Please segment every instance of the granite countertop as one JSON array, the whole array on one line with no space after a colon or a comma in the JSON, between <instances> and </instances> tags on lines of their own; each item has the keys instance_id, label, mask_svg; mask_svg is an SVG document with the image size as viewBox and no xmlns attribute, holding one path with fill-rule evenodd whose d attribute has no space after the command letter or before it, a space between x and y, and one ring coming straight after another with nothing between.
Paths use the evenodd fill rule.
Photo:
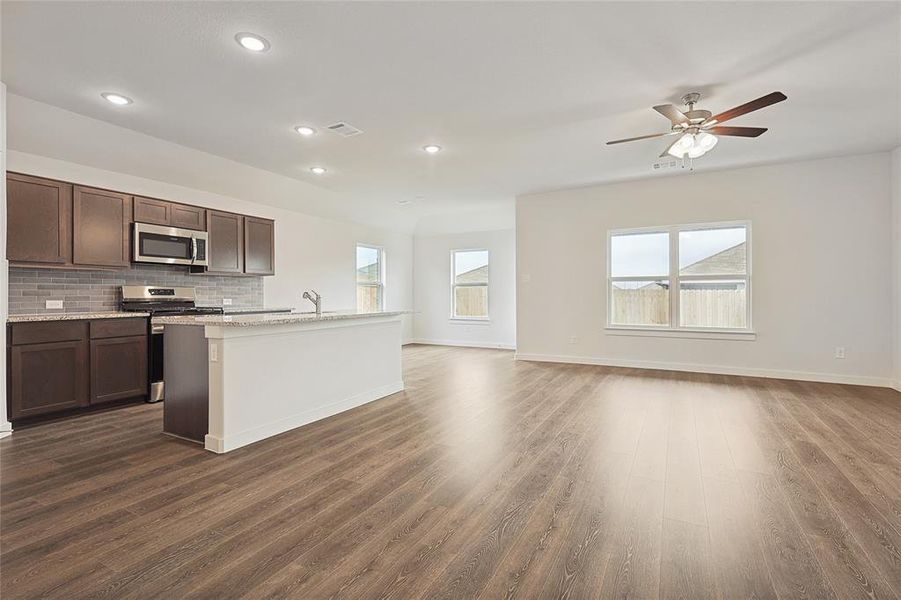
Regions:
<instances>
[{"instance_id":1,"label":"granite countertop","mask_svg":"<svg viewBox=\"0 0 901 600\"><path fill-rule=\"evenodd\" d=\"M12 315L8 317L7 322L12 323L32 322L55 321L78 320L108 319L119 318L149 317L151 313L141 312L105 311L103 312L67 313L43 313Z\"/></svg>"},{"instance_id":2,"label":"granite countertop","mask_svg":"<svg viewBox=\"0 0 901 600\"><path fill-rule=\"evenodd\" d=\"M249 314L272 313L291 313L296 310L292 307L236 307L231 306L227 307L222 307L225 315L234 314Z\"/></svg>"},{"instance_id":3,"label":"granite countertop","mask_svg":"<svg viewBox=\"0 0 901 600\"><path fill-rule=\"evenodd\" d=\"M397 316L404 314L410 311L392 311L370 312L348 311L324 311L320 316L312 312L274 313L236 315L163 316L153 318L153 323L172 325L217 326L232 327L242 327L265 326L313 322Z\"/></svg>"}]
</instances>

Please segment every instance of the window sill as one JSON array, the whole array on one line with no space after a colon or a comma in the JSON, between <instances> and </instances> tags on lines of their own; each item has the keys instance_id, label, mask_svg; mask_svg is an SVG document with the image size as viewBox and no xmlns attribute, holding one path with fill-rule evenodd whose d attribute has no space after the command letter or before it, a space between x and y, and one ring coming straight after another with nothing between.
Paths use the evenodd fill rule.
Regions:
<instances>
[{"instance_id":1,"label":"window sill","mask_svg":"<svg viewBox=\"0 0 901 600\"><path fill-rule=\"evenodd\" d=\"M696 339L713 339L747 341L755 341L757 336L756 332L748 330L720 330L676 329L631 328L627 327L606 327L605 331L607 335L646 337L662 337Z\"/></svg>"},{"instance_id":2,"label":"window sill","mask_svg":"<svg viewBox=\"0 0 901 600\"><path fill-rule=\"evenodd\" d=\"M490 325L490 318L486 317L482 318L478 317L467 318L463 317L451 317L449 320L451 324L473 324Z\"/></svg>"}]
</instances>

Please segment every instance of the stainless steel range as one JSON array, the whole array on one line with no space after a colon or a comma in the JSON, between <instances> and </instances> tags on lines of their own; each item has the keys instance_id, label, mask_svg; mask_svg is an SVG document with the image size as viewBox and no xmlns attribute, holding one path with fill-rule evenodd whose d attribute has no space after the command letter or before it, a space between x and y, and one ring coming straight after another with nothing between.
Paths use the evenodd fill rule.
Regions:
<instances>
[{"instance_id":1,"label":"stainless steel range","mask_svg":"<svg viewBox=\"0 0 901 600\"><path fill-rule=\"evenodd\" d=\"M122 311L148 312L153 316L193 314L191 315L220 314L224 311L219 307L198 307L195 303L196 298L194 287L121 286L122 295L121 306ZM160 324L153 324L151 319L149 342L149 369L150 387L149 402L157 402L164 399L165 395L163 365L163 344L164 326Z\"/></svg>"}]
</instances>

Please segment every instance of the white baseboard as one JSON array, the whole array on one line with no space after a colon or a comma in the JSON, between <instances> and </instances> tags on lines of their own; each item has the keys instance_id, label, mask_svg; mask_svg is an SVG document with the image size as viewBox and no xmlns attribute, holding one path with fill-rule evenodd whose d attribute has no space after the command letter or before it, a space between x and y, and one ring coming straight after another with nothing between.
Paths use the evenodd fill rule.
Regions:
<instances>
[{"instance_id":1,"label":"white baseboard","mask_svg":"<svg viewBox=\"0 0 901 600\"><path fill-rule=\"evenodd\" d=\"M515 350L515 345L509 344L504 344L481 342L476 342L449 340L419 339L412 339L405 344L414 344L433 345L476 348L495 349Z\"/></svg>"},{"instance_id":2,"label":"white baseboard","mask_svg":"<svg viewBox=\"0 0 901 600\"><path fill-rule=\"evenodd\" d=\"M893 380L889 387L899 392L901 392L901 380Z\"/></svg>"},{"instance_id":3,"label":"white baseboard","mask_svg":"<svg viewBox=\"0 0 901 600\"><path fill-rule=\"evenodd\" d=\"M404 390L404 381L399 381L320 407L230 435L226 439L208 434L204 438L204 449L217 453L224 453L328 417Z\"/></svg>"},{"instance_id":4,"label":"white baseboard","mask_svg":"<svg viewBox=\"0 0 901 600\"><path fill-rule=\"evenodd\" d=\"M518 360L542 362L568 363L631 368L730 375L831 383L835 383L881 387L893 387L891 379L886 378L793 371L711 365L612 359L578 356L515 353L514 358Z\"/></svg>"}]
</instances>

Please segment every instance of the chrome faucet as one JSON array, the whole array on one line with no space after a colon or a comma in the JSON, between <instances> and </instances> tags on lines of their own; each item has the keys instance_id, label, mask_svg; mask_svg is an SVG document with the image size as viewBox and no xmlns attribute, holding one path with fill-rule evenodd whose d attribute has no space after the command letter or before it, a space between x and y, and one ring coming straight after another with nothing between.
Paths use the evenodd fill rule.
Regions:
<instances>
[{"instance_id":1,"label":"chrome faucet","mask_svg":"<svg viewBox=\"0 0 901 600\"><path fill-rule=\"evenodd\" d=\"M321 315L322 312L321 307L321 295L317 292L313 290L303 292L303 298L309 300L314 303L317 316Z\"/></svg>"}]
</instances>

